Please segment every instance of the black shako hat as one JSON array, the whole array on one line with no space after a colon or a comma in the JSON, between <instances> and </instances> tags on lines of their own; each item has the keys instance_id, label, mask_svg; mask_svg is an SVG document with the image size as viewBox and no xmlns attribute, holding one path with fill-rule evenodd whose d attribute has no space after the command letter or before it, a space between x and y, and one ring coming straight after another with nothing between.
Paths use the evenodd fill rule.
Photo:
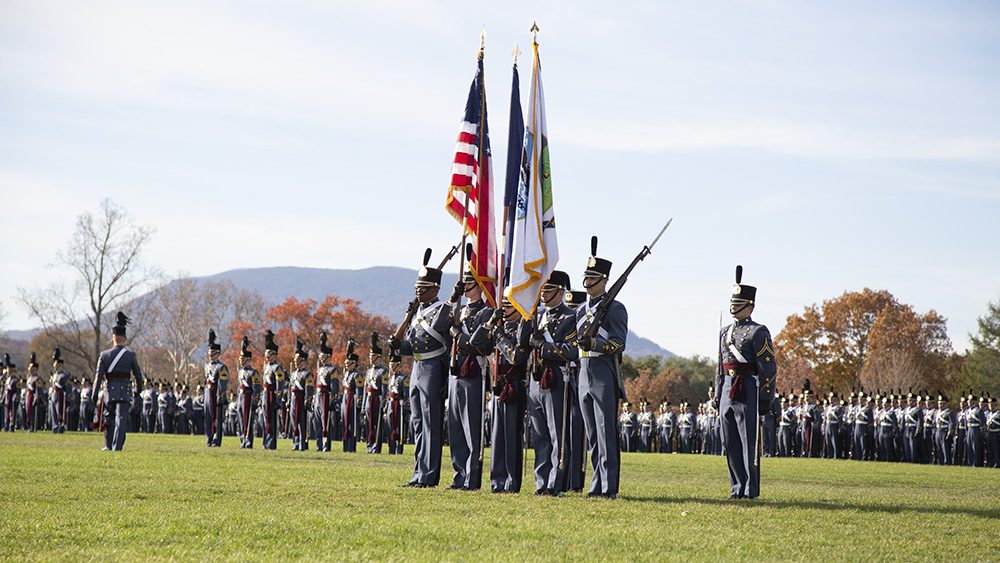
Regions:
<instances>
[{"instance_id":1,"label":"black shako hat","mask_svg":"<svg viewBox=\"0 0 1000 563\"><path fill-rule=\"evenodd\" d=\"M61 349L58 347L56 347L53 352L52 356L53 362L61 364L61 363L65 363L61 356Z\"/></svg>"},{"instance_id":2,"label":"black shako hat","mask_svg":"<svg viewBox=\"0 0 1000 563\"><path fill-rule=\"evenodd\" d=\"M271 351L277 353L279 349L278 345L274 341L275 334L269 329L267 329L264 334L265 340L265 350Z\"/></svg>"},{"instance_id":3,"label":"black shako hat","mask_svg":"<svg viewBox=\"0 0 1000 563\"><path fill-rule=\"evenodd\" d=\"M587 266L584 273L584 277L600 277L607 278L609 277L612 264L610 261L597 257L598 236L591 236L591 255L587 262Z\"/></svg>"},{"instance_id":4,"label":"black shako hat","mask_svg":"<svg viewBox=\"0 0 1000 563\"><path fill-rule=\"evenodd\" d=\"M428 266L432 252L433 251L429 248L424 251L423 264L418 272L418 276L415 285L417 287L439 287L441 282L442 274L441 270Z\"/></svg>"},{"instance_id":5,"label":"black shako hat","mask_svg":"<svg viewBox=\"0 0 1000 563\"><path fill-rule=\"evenodd\" d=\"M581 305L585 303L588 295L586 291L570 291L565 294L564 300L566 304L575 307Z\"/></svg>"},{"instance_id":6,"label":"black shako hat","mask_svg":"<svg viewBox=\"0 0 1000 563\"><path fill-rule=\"evenodd\" d=\"M309 353L304 349L304 343L299 336L296 336L295 347L295 359L308 359Z\"/></svg>"},{"instance_id":7,"label":"black shako hat","mask_svg":"<svg viewBox=\"0 0 1000 563\"><path fill-rule=\"evenodd\" d=\"M126 327L131 323L131 319L124 314L123 312L119 311L116 315L116 320L115 324L112 328L113 334L117 336L126 336Z\"/></svg>"},{"instance_id":8,"label":"black shako hat","mask_svg":"<svg viewBox=\"0 0 1000 563\"><path fill-rule=\"evenodd\" d=\"M348 337L347 347L345 359L351 361L358 361L359 357L355 350L356 346L356 342L350 337Z\"/></svg>"},{"instance_id":9,"label":"black shako hat","mask_svg":"<svg viewBox=\"0 0 1000 563\"><path fill-rule=\"evenodd\" d=\"M753 286L741 284L743 269L741 265L737 265L735 277L736 282L732 290L731 303L741 305L745 304L754 305L757 288Z\"/></svg>"},{"instance_id":10,"label":"black shako hat","mask_svg":"<svg viewBox=\"0 0 1000 563\"><path fill-rule=\"evenodd\" d=\"M370 354L378 356L382 355L383 351L380 345L380 335L376 332L372 332L370 338Z\"/></svg>"},{"instance_id":11,"label":"black shako hat","mask_svg":"<svg viewBox=\"0 0 1000 563\"><path fill-rule=\"evenodd\" d=\"M214 329L209 329L208 338L208 347L210 351L221 351L221 345L217 341L217 336Z\"/></svg>"},{"instance_id":12,"label":"black shako hat","mask_svg":"<svg viewBox=\"0 0 1000 563\"><path fill-rule=\"evenodd\" d=\"M324 331L320 333L319 340L319 353L327 355L332 355L333 350L328 344L328 334Z\"/></svg>"},{"instance_id":13,"label":"black shako hat","mask_svg":"<svg viewBox=\"0 0 1000 563\"><path fill-rule=\"evenodd\" d=\"M244 335L241 341L241 345L240 358L252 358L252 353L249 349L249 341L248 336Z\"/></svg>"},{"instance_id":14,"label":"black shako hat","mask_svg":"<svg viewBox=\"0 0 1000 563\"><path fill-rule=\"evenodd\" d=\"M570 290L571 285L569 276L565 271L553 270L543 287L543 290L556 290L561 289L566 290Z\"/></svg>"}]
</instances>

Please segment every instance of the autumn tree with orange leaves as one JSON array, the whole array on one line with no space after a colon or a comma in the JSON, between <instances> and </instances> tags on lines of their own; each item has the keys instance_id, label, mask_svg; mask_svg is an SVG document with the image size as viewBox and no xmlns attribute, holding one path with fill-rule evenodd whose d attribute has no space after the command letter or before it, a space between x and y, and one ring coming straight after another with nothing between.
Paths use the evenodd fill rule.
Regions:
<instances>
[{"instance_id":1,"label":"autumn tree with orange leaves","mask_svg":"<svg viewBox=\"0 0 1000 563\"><path fill-rule=\"evenodd\" d=\"M802 381L788 381L789 377L813 376L814 391L824 392L829 389L843 392L852 388L922 390L952 389L953 383L949 362L952 346L946 332L946 319L933 310L920 314L912 306L901 303L888 291L865 289L859 292L846 292L842 296L807 307L803 313L791 316L775 340L779 372L793 366L793 372L779 377L779 390L785 384L796 390Z\"/></svg>"},{"instance_id":2,"label":"autumn tree with orange leaves","mask_svg":"<svg viewBox=\"0 0 1000 563\"><path fill-rule=\"evenodd\" d=\"M289 365L294 354L296 335L301 338L310 354L311 360L315 360L319 345L319 333L324 330L328 335L328 345L333 349L332 360L335 365L341 365L345 356L348 337L353 337L358 344L357 353L365 359L370 347L369 338L372 331L380 333L383 349L387 351L389 347L384 342L391 330L388 318L365 313L356 300L328 295L321 303L311 299L300 300L291 297L267 310L262 326L237 319L229 324L229 333L236 342L245 334L250 339L256 359L263 356L264 339L263 334L267 328L275 332L275 341L279 347L278 360L285 366ZM239 345L228 347L223 356L223 361L232 366L237 365Z\"/></svg>"}]
</instances>

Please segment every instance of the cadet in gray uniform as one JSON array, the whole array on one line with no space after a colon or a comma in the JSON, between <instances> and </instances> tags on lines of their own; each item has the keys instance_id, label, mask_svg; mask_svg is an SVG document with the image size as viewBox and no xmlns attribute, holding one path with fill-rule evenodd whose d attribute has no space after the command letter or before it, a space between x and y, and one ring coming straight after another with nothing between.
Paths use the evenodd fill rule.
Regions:
<instances>
[{"instance_id":1,"label":"cadet in gray uniform","mask_svg":"<svg viewBox=\"0 0 1000 563\"><path fill-rule=\"evenodd\" d=\"M570 288L570 278L566 272L555 270L542 287L541 298L546 308L541 317L537 330L533 333L530 343L538 352L542 368L536 371L529 382L528 413L531 420L532 442L535 453L534 474L537 494L556 495L571 488L573 469L570 465L569 452L565 450L569 447L570 399L576 400L569 387L571 372L570 363L578 361L578 349L576 345L576 311L565 304L565 294ZM576 483L578 489L583 483Z\"/></svg>"},{"instance_id":2,"label":"cadet in gray uniform","mask_svg":"<svg viewBox=\"0 0 1000 563\"><path fill-rule=\"evenodd\" d=\"M750 317L755 307L756 287L742 284L742 266L736 266L736 280L730 301L730 313L735 321L721 330L719 341L719 369L716 376L714 404L718 405L722 420L722 430L731 486L730 498L758 498L760 489L760 452L759 447L760 413L770 408L774 392L774 382L777 371L770 334L766 327L753 321Z\"/></svg>"},{"instance_id":3,"label":"cadet in gray uniform","mask_svg":"<svg viewBox=\"0 0 1000 563\"><path fill-rule=\"evenodd\" d=\"M432 487L439 483L442 448L443 405L442 396L448 368L448 352L451 346L450 329L452 325L451 306L437 299L442 275L441 270L427 266L431 252L428 248L415 285L416 300L413 305L412 318L402 340L397 340L394 334L389 342L391 348L399 350L401 355L412 355L415 359L411 376L410 397L411 415L414 428L415 459L411 480L403 486Z\"/></svg>"},{"instance_id":4,"label":"cadet in gray uniform","mask_svg":"<svg viewBox=\"0 0 1000 563\"><path fill-rule=\"evenodd\" d=\"M172 395L166 383L160 383L160 392L158 396L158 423L160 433L173 434L173 411L176 403L176 399Z\"/></svg>"},{"instance_id":5,"label":"cadet in gray uniform","mask_svg":"<svg viewBox=\"0 0 1000 563\"><path fill-rule=\"evenodd\" d=\"M935 433L934 437L937 451L936 464L941 465L950 465L952 461L951 456L951 446L952 430L955 426L954 421L954 416L948 407L948 397L939 393L937 400L937 408L933 424Z\"/></svg>"},{"instance_id":6,"label":"cadet in gray uniform","mask_svg":"<svg viewBox=\"0 0 1000 563\"><path fill-rule=\"evenodd\" d=\"M358 422L357 418L356 395L361 375L356 368L359 357L355 351L356 342L349 337L344 363L343 390L342 406L343 430L343 452L356 452L356 431Z\"/></svg>"},{"instance_id":7,"label":"cadet in gray uniform","mask_svg":"<svg viewBox=\"0 0 1000 563\"><path fill-rule=\"evenodd\" d=\"M904 460L909 463L915 463L919 462L917 441L920 434L920 428L923 422L923 415L922 411L916 403L916 399L912 392L908 392L907 397L908 405L904 412Z\"/></svg>"},{"instance_id":8,"label":"cadet in gray uniform","mask_svg":"<svg viewBox=\"0 0 1000 563\"><path fill-rule=\"evenodd\" d=\"M252 449L254 436L253 407L255 394L254 389L254 381L257 376L257 371L252 365L252 353L249 348L249 338L244 335L241 341L241 348L239 358L240 366L238 372L239 393L238 398L238 430L242 449Z\"/></svg>"},{"instance_id":9,"label":"cadet in gray uniform","mask_svg":"<svg viewBox=\"0 0 1000 563\"><path fill-rule=\"evenodd\" d=\"M277 360L279 347L274 341L274 333L269 329L264 332L265 340L265 362L263 369L262 415L263 421L262 445L264 449L276 449L278 430L277 420L278 414L277 394L279 389L279 384L285 380L286 374L285 370Z\"/></svg>"},{"instance_id":10,"label":"cadet in gray uniform","mask_svg":"<svg viewBox=\"0 0 1000 563\"><path fill-rule=\"evenodd\" d=\"M625 400L622 404L622 412L619 418L619 426L621 451L628 452L633 452L637 449L635 445L636 439L636 435L637 419L635 413L632 412L630 403Z\"/></svg>"},{"instance_id":11,"label":"cadet in gray uniform","mask_svg":"<svg viewBox=\"0 0 1000 563\"><path fill-rule=\"evenodd\" d=\"M43 387L38 371L39 366L35 352L31 352L30 359L28 365L25 387L25 399L24 404L25 414L24 425L28 432L34 432L38 429L40 416L38 415L42 402L39 397L40 391Z\"/></svg>"},{"instance_id":12,"label":"cadet in gray uniform","mask_svg":"<svg viewBox=\"0 0 1000 563\"><path fill-rule=\"evenodd\" d=\"M388 371L382 363L382 357L383 351L379 343L379 333L373 332L370 338L370 351L369 358L370 366L365 375L365 397L366 401L365 408L367 426L366 431L366 453L381 453L382 437L379 424L382 402L382 382Z\"/></svg>"},{"instance_id":13,"label":"cadet in gray uniform","mask_svg":"<svg viewBox=\"0 0 1000 563\"><path fill-rule=\"evenodd\" d=\"M587 298L586 291L567 290L564 299L565 304L570 308L574 324L574 329L571 336L567 336L569 344L573 345L573 352L577 357L567 363L566 368L569 375L568 381L569 393L568 401L569 411L569 444L567 454L568 465L567 469L569 478L567 487L574 492L582 492L585 480L585 474L587 450L586 443L586 432L580 407L579 392L579 363L578 350L575 346L576 333L575 326L576 310L586 302Z\"/></svg>"},{"instance_id":14,"label":"cadet in gray uniform","mask_svg":"<svg viewBox=\"0 0 1000 563\"><path fill-rule=\"evenodd\" d=\"M493 411L491 431L490 483L492 493L519 493L522 484L525 407L525 380L527 376L530 348L531 326L512 305L506 296L502 304L503 321L496 331L496 346L500 355L493 387ZM487 325L492 330L496 321L495 316Z\"/></svg>"},{"instance_id":15,"label":"cadet in gray uniform","mask_svg":"<svg viewBox=\"0 0 1000 563\"><path fill-rule=\"evenodd\" d=\"M597 256L597 237L591 237L591 254L584 274L583 285L588 294L587 302L577 309L577 327L580 362L579 388L581 409L590 446L592 477L588 496L599 496L612 499L617 498L620 478L620 447L616 425L618 398L625 398L619 369L620 357L626 346L628 317L626 309L619 301L611 302L594 338L588 339L583 338L593 321L595 312L606 297L605 292L612 263Z\"/></svg>"},{"instance_id":16,"label":"cadet in gray uniform","mask_svg":"<svg viewBox=\"0 0 1000 563\"><path fill-rule=\"evenodd\" d=\"M4 353L4 374L6 378L4 385L4 402L5 406L4 415L4 431L11 432L16 431L17 423L17 419L18 401L22 383L16 369L16 365L12 362L9 353Z\"/></svg>"},{"instance_id":17,"label":"cadet in gray uniform","mask_svg":"<svg viewBox=\"0 0 1000 563\"><path fill-rule=\"evenodd\" d=\"M54 405L54 415L52 419L52 431L55 433L64 433L67 426L67 393L71 388L69 374L63 370L64 362L61 356L61 352L60 348L56 347L53 352L53 359L52 394Z\"/></svg>"},{"instance_id":18,"label":"cadet in gray uniform","mask_svg":"<svg viewBox=\"0 0 1000 563\"><path fill-rule=\"evenodd\" d=\"M1000 409L994 409L994 398L988 393L987 396L987 411L985 415L986 439L987 461L987 466L991 468L1000 468Z\"/></svg>"},{"instance_id":19,"label":"cadet in gray uniform","mask_svg":"<svg viewBox=\"0 0 1000 563\"><path fill-rule=\"evenodd\" d=\"M386 414L389 430L388 437L389 455L402 454L403 450L402 429L403 431L402 402L408 400L404 392L406 378L402 371L402 360L397 352L390 350L389 355L389 369L391 373Z\"/></svg>"},{"instance_id":20,"label":"cadet in gray uniform","mask_svg":"<svg viewBox=\"0 0 1000 563\"><path fill-rule=\"evenodd\" d=\"M214 330L210 329L208 338L209 360L204 369L205 377L205 432L208 447L220 447L224 431L223 426L223 419L225 412L222 407L226 398L229 373L227 366L220 361L221 351L221 345L217 342Z\"/></svg>"},{"instance_id":21,"label":"cadet in gray uniform","mask_svg":"<svg viewBox=\"0 0 1000 563\"><path fill-rule=\"evenodd\" d=\"M95 397L100 392L105 392L106 400L105 405L110 411L107 424L105 450L121 451L125 442L127 416L132 397L131 379L134 378L136 390L143 387L143 376L134 353L125 348L127 326L131 321L124 313L119 311L116 317L116 323L113 327L113 348L102 352L98 360L98 365L92 393Z\"/></svg>"},{"instance_id":22,"label":"cadet in gray uniform","mask_svg":"<svg viewBox=\"0 0 1000 563\"><path fill-rule=\"evenodd\" d=\"M876 423L879 429L878 450L878 461L894 461L894 432L897 425L895 411L892 407L890 397L881 397L882 407L879 411L876 417Z\"/></svg>"},{"instance_id":23,"label":"cadet in gray uniform","mask_svg":"<svg viewBox=\"0 0 1000 563\"><path fill-rule=\"evenodd\" d=\"M480 460L483 426L483 399L484 379L488 374L488 357L494 347L492 336L485 326L494 314L494 309L488 307L483 298L483 292L472 273L470 262L461 281L456 284L450 301L455 310L463 295L469 300L454 317L450 331L454 344L454 359L448 380L448 434L452 465L454 473L450 489L477 490L481 489L482 469Z\"/></svg>"},{"instance_id":24,"label":"cadet in gray uniform","mask_svg":"<svg viewBox=\"0 0 1000 563\"><path fill-rule=\"evenodd\" d=\"M289 386L290 390L290 414L291 436L294 451L304 451L308 449L308 442L306 408L306 399L308 381L311 377L311 373L307 367L308 353L304 348L304 343L296 336L296 349L293 361L294 370L290 374Z\"/></svg>"},{"instance_id":25,"label":"cadet in gray uniform","mask_svg":"<svg viewBox=\"0 0 1000 563\"><path fill-rule=\"evenodd\" d=\"M985 424L985 416L982 408L985 404L984 397L980 397L977 405L971 393L968 397L969 408L967 415L967 426L966 445L967 465L974 467L979 467L983 465L982 445L983 439L982 431Z\"/></svg>"},{"instance_id":26,"label":"cadet in gray uniform","mask_svg":"<svg viewBox=\"0 0 1000 563\"><path fill-rule=\"evenodd\" d=\"M316 406L319 425L316 435L316 441L317 451L327 452L331 451L331 444L334 422L331 412L331 408L339 383L336 377L337 369L330 361L333 350L328 344L328 337L326 332L321 331L316 378Z\"/></svg>"}]
</instances>

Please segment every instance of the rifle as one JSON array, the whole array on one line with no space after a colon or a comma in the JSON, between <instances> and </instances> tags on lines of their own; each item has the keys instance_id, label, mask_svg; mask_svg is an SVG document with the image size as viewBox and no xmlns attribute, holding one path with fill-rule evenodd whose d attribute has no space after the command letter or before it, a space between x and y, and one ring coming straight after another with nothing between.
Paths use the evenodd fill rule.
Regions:
<instances>
[{"instance_id":1,"label":"rifle","mask_svg":"<svg viewBox=\"0 0 1000 563\"><path fill-rule=\"evenodd\" d=\"M604 318L607 314L610 305L620 292L628 280L628 277L634 268L647 256L651 254L651 250L672 222L672 218L670 218L653 241L642 249L611 287L606 292L606 296L594 312L593 318L591 323L581 336L580 341L588 341L596 335Z\"/></svg>"},{"instance_id":2,"label":"rifle","mask_svg":"<svg viewBox=\"0 0 1000 563\"><path fill-rule=\"evenodd\" d=\"M397 341L402 339L405 332L412 320L420 303L418 297L414 297L408 305L404 320L399 324L392 337ZM437 269L442 270L458 251L459 247L456 245L451 248L449 252L439 264ZM425 262L430 259L430 248L425 253Z\"/></svg>"}]
</instances>

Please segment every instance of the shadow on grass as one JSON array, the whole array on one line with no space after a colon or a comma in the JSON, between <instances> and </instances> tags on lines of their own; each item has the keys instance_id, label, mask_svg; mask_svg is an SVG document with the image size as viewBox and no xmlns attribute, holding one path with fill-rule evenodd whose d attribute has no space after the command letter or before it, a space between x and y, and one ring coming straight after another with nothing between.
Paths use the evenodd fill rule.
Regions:
<instances>
[{"instance_id":1,"label":"shadow on grass","mask_svg":"<svg viewBox=\"0 0 1000 563\"><path fill-rule=\"evenodd\" d=\"M893 514L912 512L924 514L949 514L970 516L992 520L1000 518L1000 509L917 506L898 503L886 504L870 504L840 503L816 501L787 501L762 499L752 500L737 500L724 498L666 497L624 497L628 502L642 502L662 504L698 504L722 506L755 507L769 507L781 509L815 509L835 511L879 512Z\"/></svg>"}]
</instances>

